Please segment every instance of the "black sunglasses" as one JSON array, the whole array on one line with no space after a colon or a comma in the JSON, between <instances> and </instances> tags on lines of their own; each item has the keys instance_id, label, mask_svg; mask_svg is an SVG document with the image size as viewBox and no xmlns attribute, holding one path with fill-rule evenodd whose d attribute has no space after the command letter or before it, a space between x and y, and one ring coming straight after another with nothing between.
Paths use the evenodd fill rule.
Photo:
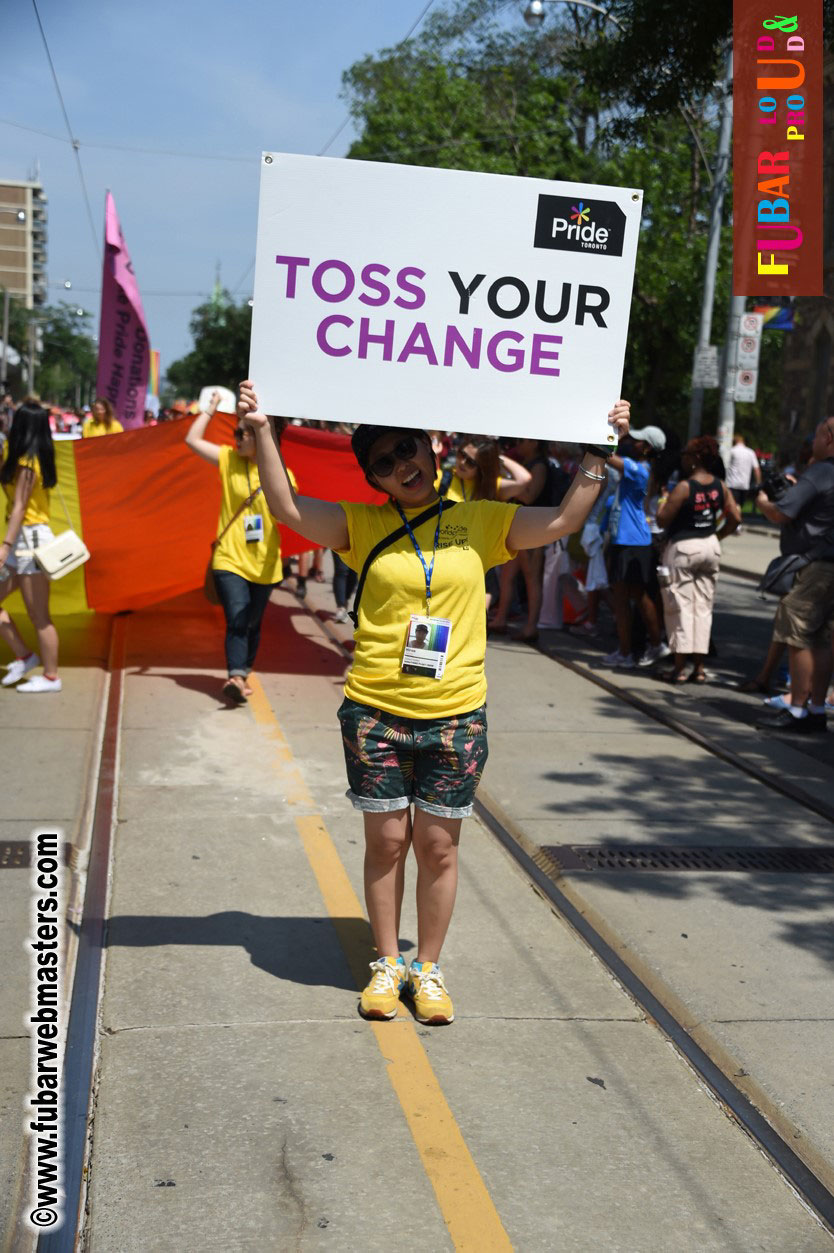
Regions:
<instances>
[{"instance_id":1,"label":"black sunglasses","mask_svg":"<svg viewBox=\"0 0 834 1253\"><path fill-rule=\"evenodd\" d=\"M470 468L477 468L477 461L470 456L461 449L459 449L456 454L458 459L463 462L464 465Z\"/></svg>"},{"instance_id":2,"label":"black sunglasses","mask_svg":"<svg viewBox=\"0 0 834 1253\"><path fill-rule=\"evenodd\" d=\"M384 455L369 464L368 470L374 477L381 478L389 476L393 471L398 461L407 461L415 456L418 446L418 440L413 436L407 436L396 444L390 453Z\"/></svg>"}]
</instances>

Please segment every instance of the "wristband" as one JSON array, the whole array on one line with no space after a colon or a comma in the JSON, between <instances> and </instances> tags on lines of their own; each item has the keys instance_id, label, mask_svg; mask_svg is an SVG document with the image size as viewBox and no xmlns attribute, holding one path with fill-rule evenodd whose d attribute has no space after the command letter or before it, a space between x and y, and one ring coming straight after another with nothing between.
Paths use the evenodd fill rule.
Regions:
<instances>
[{"instance_id":1,"label":"wristband","mask_svg":"<svg viewBox=\"0 0 834 1253\"><path fill-rule=\"evenodd\" d=\"M616 446L609 446L582 444L583 452L600 457L606 461L617 452Z\"/></svg>"},{"instance_id":2,"label":"wristband","mask_svg":"<svg viewBox=\"0 0 834 1253\"><path fill-rule=\"evenodd\" d=\"M583 465L579 465L579 472L587 478L596 482L603 482L607 480L607 473L600 474L596 474L586 469Z\"/></svg>"}]
</instances>

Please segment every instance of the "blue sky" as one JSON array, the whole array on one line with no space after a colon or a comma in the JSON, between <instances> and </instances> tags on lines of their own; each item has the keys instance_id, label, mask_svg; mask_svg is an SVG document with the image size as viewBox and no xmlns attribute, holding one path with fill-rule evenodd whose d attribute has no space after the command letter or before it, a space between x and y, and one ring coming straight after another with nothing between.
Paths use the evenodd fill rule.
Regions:
<instances>
[{"instance_id":1,"label":"blue sky","mask_svg":"<svg viewBox=\"0 0 834 1253\"><path fill-rule=\"evenodd\" d=\"M210 0L147 0L140 6L123 6L98 0L37 0L71 126L78 141L95 227L95 244L78 175L31 0L6 0L3 6L4 88L0 117L0 178L28 179L37 166L49 203L48 277L51 303L69 297L98 316L104 200L108 187L113 193L142 294L152 345L161 350L163 368L190 348L189 312L212 288L218 262L223 284L241 296L251 295L250 263L254 258L260 153L262 149L317 154L347 114L341 95L341 72L362 56L399 42L425 7L425 0L244 0L243 4ZM327 153L344 156L353 132L348 126ZM103 145L198 154L186 157L118 150ZM62 289L66 279L74 284L71 294Z\"/></svg>"}]
</instances>

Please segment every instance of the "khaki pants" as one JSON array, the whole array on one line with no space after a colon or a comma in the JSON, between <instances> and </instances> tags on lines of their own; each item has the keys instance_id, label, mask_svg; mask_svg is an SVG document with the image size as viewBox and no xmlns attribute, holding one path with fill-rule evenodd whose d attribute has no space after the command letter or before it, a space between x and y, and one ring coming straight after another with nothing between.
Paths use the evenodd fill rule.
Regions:
<instances>
[{"instance_id":1,"label":"khaki pants","mask_svg":"<svg viewBox=\"0 0 834 1253\"><path fill-rule=\"evenodd\" d=\"M670 569L670 585L662 588L665 621L669 646L675 654L708 654L712 623L713 607L721 554L720 545L716 535L700 538L686 539L668 544L664 552L664 564Z\"/></svg>"}]
</instances>

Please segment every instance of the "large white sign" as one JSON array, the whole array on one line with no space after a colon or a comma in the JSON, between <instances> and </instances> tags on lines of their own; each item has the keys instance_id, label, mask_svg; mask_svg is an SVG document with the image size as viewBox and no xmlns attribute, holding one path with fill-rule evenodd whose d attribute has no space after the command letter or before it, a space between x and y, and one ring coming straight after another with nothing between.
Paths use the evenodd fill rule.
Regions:
<instances>
[{"instance_id":1,"label":"large white sign","mask_svg":"<svg viewBox=\"0 0 834 1253\"><path fill-rule=\"evenodd\" d=\"M613 440L606 415L620 394L642 199L641 191L429 168L266 153L262 165L250 369L265 411L283 416L591 442Z\"/></svg>"}]
</instances>

